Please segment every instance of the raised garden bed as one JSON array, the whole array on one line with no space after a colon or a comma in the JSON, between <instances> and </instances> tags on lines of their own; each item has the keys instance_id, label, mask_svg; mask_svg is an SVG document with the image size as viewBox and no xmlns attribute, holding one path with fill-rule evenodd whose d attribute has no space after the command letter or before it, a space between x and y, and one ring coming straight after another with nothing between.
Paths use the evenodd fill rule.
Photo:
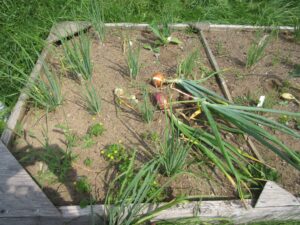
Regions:
<instances>
[{"instance_id":1,"label":"raised garden bed","mask_svg":"<svg viewBox=\"0 0 300 225\"><path fill-rule=\"evenodd\" d=\"M170 102L176 102L183 96L171 85L157 89L150 85L152 73L162 72L169 81L178 77L178 65L193 52L195 64L191 75L185 74L187 79L196 80L207 79L200 84L221 96L224 86L219 87L214 77L208 78L215 73L205 53L204 46L200 41L199 34L186 26L177 26L185 29L172 31L172 37L178 38L182 44L168 44L159 46L159 53L153 46L157 38L148 30L124 29L116 27L107 29L107 40L101 43L93 28L70 39L48 48L48 56L39 63L44 64L46 61L50 70L55 72L61 82L63 101L57 108L48 112L32 104L28 104L24 116L15 119L19 121L14 129L15 139L11 145L11 151L41 187L51 201L58 206L95 203L104 203L110 186L116 177L126 171L131 158L135 155L136 173L145 164L159 155L166 136L164 132L169 125L169 117L158 107L153 112L148 110L146 115L143 107L152 107L153 93L161 92L170 97ZM186 158L186 164L183 168L185 172L170 180L161 169L149 190L154 192L164 186L163 192L154 201L168 201L179 196L194 196L190 199L210 198L215 199L236 199L240 196L225 175L213 164L205 154L190 154ZM239 36L242 31L212 31L205 32L221 68L230 68L223 73L235 101L243 99L242 95L248 94L248 90L240 87L251 84L250 92L262 88L262 93L252 97L257 101L259 95L267 95L264 89L265 83L245 74L246 73L265 74L266 56L250 69L244 69L243 58L235 53L235 44L239 42L231 36L227 39L227 35ZM263 171L263 180L279 178L278 182L293 194L299 194L299 171L276 157L274 153L255 142L258 150L267 164L278 170ZM87 83L82 75L75 72L67 60L66 51L63 46L69 43L78 43L84 34L91 42L91 60L93 67L91 83ZM131 79L126 60L129 51L135 52L140 45L139 59L142 65L136 79ZM91 110L85 97L86 86L92 84L101 101L101 111L96 113L97 109ZM185 121L197 111L197 107L173 103L171 112ZM242 135L229 135L222 133L224 140L239 147L247 154L252 155L252 151L246 143ZM294 150L300 149L299 142L284 135L280 135L284 142ZM297 112L298 105L286 100L278 109ZM289 58L296 64L300 45L286 42L296 53ZM246 194L245 198L262 190L262 184ZM191 126L207 126L206 122L199 124L191 119L187 122ZM249 44L255 32L246 33ZM276 43L285 46L285 41L279 36ZM292 68L283 68L279 75L292 71ZM295 127L297 122L293 117L288 125ZM297 86L297 78L289 78L293 84ZM255 103L242 101L241 105L250 105ZM7 142L8 131L1 137ZM288 77L280 77L280 83L284 82ZM248 45L241 44L244 53ZM278 102L281 91L275 93ZM251 206L251 201L246 201L246 205ZM278 68L270 69L276 73ZM297 97L298 92L291 92ZM148 45L152 45L150 51ZM101 205L100 211L104 209Z\"/></svg>"}]
</instances>

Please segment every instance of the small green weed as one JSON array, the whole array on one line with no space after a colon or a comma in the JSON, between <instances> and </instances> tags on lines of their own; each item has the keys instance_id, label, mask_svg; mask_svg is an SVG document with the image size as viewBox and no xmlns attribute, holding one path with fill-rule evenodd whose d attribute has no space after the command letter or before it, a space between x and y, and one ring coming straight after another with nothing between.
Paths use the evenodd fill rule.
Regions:
<instances>
[{"instance_id":1,"label":"small green weed","mask_svg":"<svg viewBox=\"0 0 300 225\"><path fill-rule=\"evenodd\" d=\"M248 68L250 68L260 61L264 55L264 53L265 49L270 41L270 35L264 35L260 40L259 42L256 41L252 43L247 53L246 66Z\"/></svg>"},{"instance_id":2,"label":"small green weed","mask_svg":"<svg viewBox=\"0 0 300 225\"><path fill-rule=\"evenodd\" d=\"M278 118L278 122L287 126L289 125L289 124L293 119L293 118L287 115L280 115Z\"/></svg>"},{"instance_id":3,"label":"small green weed","mask_svg":"<svg viewBox=\"0 0 300 225\"><path fill-rule=\"evenodd\" d=\"M224 54L225 51L223 43L219 40L218 40L216 44L216 55L220 56Z\"/></svg>"},{"instance_id":4,"label":"small green weed","mask_svg":"<svg viewBox=\"0 0 300 225\"><path fill-rule=\"evenodd\" d=\"M74 155L71 151L66 151L54 149L49 146L46 146L44 151L37 156L38 159L46 163L47 163L49 171L51 171L51 173L55 174L60 182L64 181L68 171L72 168L72 163L76 158L78 156Z\"/></svg>"},{"instance_id":5,"label":"small green weed","mask_svg":"<svg viewBox=\"0 0 300 225\"><path fill-rule=\"evenodd\" d=\"M84 97L85 101L85 105L87 109L91 114L96 115L94 114L99 114L101 111L101 100L97 92L92 83L93 82L87 82L85 85L85 92Z\"/></svg>"},{"instance_id":6,"label":"small green weed","mask_svg":"<svg viewBox=\"0 0 300 225\"><path fill-rule=\"evenodd\" d=\"M80 193L90 193L92 189L91 185L88 181L87 177L81 177L76 181L75 186L76 190Z\"/></svg>"},{"instance_id":7,"label":"small green weed","mask_svg":"<svg viewBox=\"0 0 300 225\"><path fill-rule=\"evenodd\" d=\"M85 135L84 135L82 139L83 143L83 148L90 148L96 144L96 143L93 139L91 135L87 134Z\"/></svg>"},{"instance_id":8,"label":"small green weed","mask_svg":"<svg viewBox=\"0 0 300 225\"><path fill-rule=\"evenodd\" d=\"M144 44L143 47L145 49L153 52L154 53L160 53L160 48L161 47L157 46L156 47L149 44Z\"/></svg>"},{"instance_id":9,"label":"small green weed","mask_svg":"<svg viewBox=\"0 0 300 225\"><path fill-rule=\"evenodd\" d=\"M96 124L92 124L88 129L87 134L91 135L92 136L98 137L98 136L102 135L105 130L105 129L102 123L94 123Z\"/></svg>"},{"instance_id":10,"label":"small green weed","mask_svg":"<svg viewBox=\"0 0 300 225\"><path fill-rule=\"evenodd\" d=\"M139 110L141 114L142 118L145 122L150 123L152 121L153 121L155 110L155 109L152 104L150 100L149 93L148 91L144 86L143 91L143 100L140 104L139 106Z\"/></svg>"},{"instance_id":11,"label":"small green weed","mask_svg":"<svg viewBox=\"0 0 300 225\"><path fill-rule=\"evenodd\" d=\"M124 146L121 144L112 144L108 146L105 149L101 150L101 153L105 158L108 161L112 164L115 165L120 173L126 172L130 163L131 157Z\"/></svg>"},{"instance_id":12,"label":"small green weed","mask_svg":"<svg viewBox=\"0 0 300 225\"><path fill-rule=\"evenodd\" d=\"M59 124L54 127L61 129L63 132L65 139L68 150L69 149L76 146L79 140L78 134L77 136L75 133L74 134L67 124Z\"/></svg>"},{"instance_id":13,"label":"small green weed","mask_svg":"<svg viewBox=\"0 0 300 225\"><path fill-rule=\"evenodd\" d=\"M133 48L129 41L128 45L128 49L126 58L127 64L129 71L129 73L131 80L136 79L139 74L141 65L140 64L139 60L140 54L140 48L138 47L134 49Z\"/></svg>"},{"instance_id":14,"label":"small green weed","mask_svg":"<svg viewBox=\"0 0 300 225\"><path fill-rule=\"evenodd\" d=\"M258 179L262 179L266 181L267 180L273 181L277 181L279 177L279 176L278 172L274 169L263 165L263 164L256 163L248 166L249 168L249 170L253 176L254 177Z\"/></svg>"},{"instance_id":15,"label":"small green weed","mask_svg":"<svg viewBox=\"0 0 300 225\"><path fill-rule=\"evenodd\" d=\"M242 96L238 96L235 98L234 99L234 103L238 105L249 106L256 106L258 104L258 100L253 96L251 92L247 92L247 94Z\"/></svg>"},{"instance_id":16,"label":"small green weed","mask_svg":"<svg viewBox=\"0 0 300 225\"><path fill-rule=\"evenodd\" d=\"M154 131L154 132L149 131L141 134L141 138L146 141L149 141L153 143L158 143L159 139L160 141L160 137L159 133L158 133Z\"/></svg>"},{"instance_id":17,"label":"small green weed","mask_svg":"<svg viewBox=\"0 0 300 225\"><path fill-rule=\"evenodd\" d=\"M87 157L83 162L85 166L89 167L92 166L93 162L93 160L91 158Z\"/></svg>"},{"instance_id":18,"label":"small green weed","mask_svg":"<svg viewBox=\"0 0 300 225\"><path fill-rule=\"evenodd\" d=\"M90 53L91 46L91 42L87 34L81 33L78 36L78 38L74 37L69 40L65 39L62 40L62 44L64 51L64 55L72 72L74 72L79 79L90 80L92 76L93 65L92 65Z\"/></svg>"},{"instance_id":19,"label":"small green weed","mask_svg":"<svg viewBox=\"0 0 300 225\"><path fill-rule=\"evenodd\" d=\"M177 68L177 75L182 78L187 78L191 77L194 79L196 79L196 77L194 73L193 72L194 67L195 69L196 63L199 57L199 54L198 50L195 50L195 51L191 53L180 63L179 64Z\"/></svg>"}]
</instances>

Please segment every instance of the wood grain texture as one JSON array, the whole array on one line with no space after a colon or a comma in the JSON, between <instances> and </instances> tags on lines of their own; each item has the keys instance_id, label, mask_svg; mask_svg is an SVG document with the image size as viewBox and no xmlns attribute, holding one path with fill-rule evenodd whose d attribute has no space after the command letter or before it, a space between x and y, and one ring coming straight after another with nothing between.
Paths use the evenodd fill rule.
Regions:
<instances>
[{"instance_id":1,"label":"wood grain texture","mask_svg":"<svg viewBox=\"0 0 300 225\"><path fill-rule=\"evenodd\" d=\"M73 35L77 33L85 30L91 27L91 23L90 22L82 21L76 21L78 22L72 21L64 21L66 22L62 22L55 25L51 28L50 33L47 39L46 39L48 43L54 43L62 39Z\"/></svg>"},{"instance_id":2,"label":"wood grain texture","mask_svg":"<svg viewBox=\"0 0 300 225\"><path fill-rule=\"evenodd\" d=\"M255 208L280 207L289 206L300 206L300 203L297 198L274 182L270 181L268 181L265 185L263 190L259 197L255 206Z\"/></svg>"},{"instance_id":3,"label":"wood grain texture","mask_svg":"<svg viewBox=\"0 0 300 225\"><path fill-rule=\"evenodd\" d=\"M48 199L38 186L29 175L11 154L4 144L0 142L0 158L1 160L0 167L0 221L2 220L1 218L30 217L51 217L60 218L60 213L56 208Z\"/></svg>"}]
</instances>

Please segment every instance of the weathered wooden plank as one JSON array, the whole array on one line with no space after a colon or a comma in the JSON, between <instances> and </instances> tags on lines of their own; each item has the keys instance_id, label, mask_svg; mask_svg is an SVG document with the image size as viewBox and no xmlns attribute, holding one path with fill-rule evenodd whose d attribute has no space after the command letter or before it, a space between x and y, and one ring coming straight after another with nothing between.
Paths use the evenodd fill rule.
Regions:
<instances>
[{"instance_id":1,"label":"weathered wooden plank","mask_svg":"<svg viewBox=\"0 0 300 225\"><path fill-rule=\"evenodd\" d=\"M297 198L287 191L279 186L274 182L270 181L268 181L265 185L263 190L259 197L255 206L255 208L277 207L292 206L300 206L300 203Z\"/></svg>"},{"instance_id":2,"label":"weathered wooden plank","mask_svg":"<svg viewBox=\"0 0 300 225\"><path fill-rule=\"evenodd\" d=\"M64 21L66 22L62 22L55 25L51 28L50 33L47 39L46 39L48 43L53 43L58 41L62 39L63 38L71 36L79 32L87 29L91 27L91 23L90 22L82 21L76 21L78 22L72 21Z\"/></svg>"},{"instance_id":3,"label":"weathered wooden plank","mask_svg":"<svg viewBox=\"0 0 300 225\"><path fill-rule=\"evenodd\" d=\"M7 218L1 217L0 220L0 225L59 225L64 223L60 222L60 218L47 217L45 216L40 217L34 216L36 217L25 217L27 218L21 217L11 217ZM80 225L82 225L81 223Z\"/></svg>"},{"instance_id":4,"label":"weathered wooden plank","mask_svg":"<svg viewBox=\"0 0 300 225\"><path fill-rule=\"evenodd\" d=\"M11 154L4 144L0 142L0 157L1 161L0 166L0 221L4 218L11 218L18 217L16 218L27 217L49 217L60 218L60 214L56 207L52 204L38 186L32 179L29 175Z\"/></svg>"}]
</instances>

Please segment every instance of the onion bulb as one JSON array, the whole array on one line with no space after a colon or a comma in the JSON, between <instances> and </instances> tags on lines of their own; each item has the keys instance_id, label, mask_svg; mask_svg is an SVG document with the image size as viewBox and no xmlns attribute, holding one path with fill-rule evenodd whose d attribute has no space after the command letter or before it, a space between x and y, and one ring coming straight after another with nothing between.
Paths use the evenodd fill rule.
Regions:
<instances>
[{"instance_id":1,"label":"onion bulb","mask_svg":"<svg viewBox=\"0 0 300 225\"><path fill-rule=\"evenodd\" d=\"M159 92L154 94L155 101L156 103L159 108L159 109L164 110L162 109L167 109L169 106L168 102L167 97L164 93Z\"/></svg>"},{"instance_id":2,"label":"onion bulb","mask_svg":"<svg viewBox=\"0 0 300 225\"><path fill-rule=\"evenodd\" d=\"M156 73L155 72L152 76L152 80L151 81L153 85L157 88L162 86L165 81L165 78L163 73L159 72Z\"/></svg>"}]
</instances>

